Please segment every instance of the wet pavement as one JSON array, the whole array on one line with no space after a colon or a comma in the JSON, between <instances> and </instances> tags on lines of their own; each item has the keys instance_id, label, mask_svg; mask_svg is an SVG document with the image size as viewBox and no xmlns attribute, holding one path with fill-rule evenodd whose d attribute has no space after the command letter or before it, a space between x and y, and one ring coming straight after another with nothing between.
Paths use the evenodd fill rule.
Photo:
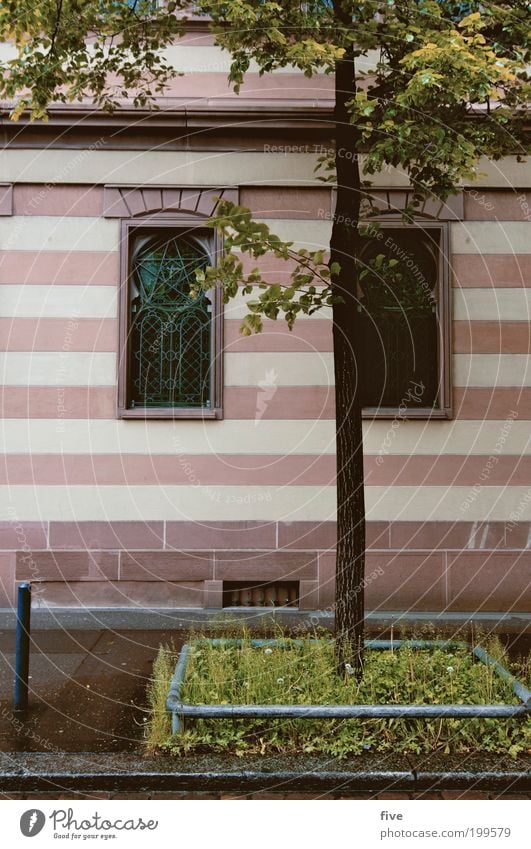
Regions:
<instances>
[{"instance_id":1,"label":"wet pavement","mask_svg":"<svg viewBox=\"0 0 531 849\"><path fill-rule=\"evenodd\" d=\"M207 756L172 759L147 757L142 741L147 713L146 690L159 644L167 643L179 648L186 634L186 629L148 630L106 628L95 630L83 628L32 630L30 664L30 707L24 720L12 714L12 699L15 635L13 629L0 631L0 798L5 799L93 799L158 799L363 798L391 800L409 798L531 798L531 758L474 757L442 758L437 754L419 759L390 755L357 757L344 762L308 756L249 759ZM527 654L530 639L512 636L505 638L513 657Z\"/></svg>"},{"instance_id":2,"label":"wet pavement","mask_svg":"<svg viewBox=\"0 0 531 849\"><path fill-rule=\"evenodd\" d=\"M161 643L171 643L179 649L187 632L180 629L150 630L101 628L97 629L33 630L31 637L29 710L24 720L12 713L12 702L15 650L15 633L12 629L0 631L0 752L41 752L45 753L114 752L143 754L142 738L147 714L146 689L152 670L152 664ZM513 657L526 655L530 647L530 638L513 635L504 639Z\"/></svg>"},{"instance_id":3,"label":"wet pavement","mask_svg":"<svg viewBox=\"0 0 531 849\"><path fill-rule=\"evenodd\" d=\"M29 710L23 719L12 713L15 638L14 631L0 631L0 752L141 752L146 715L146 688L159 645L172 641L177 648L182 643L182 632L147 630L48 630L31 632Z\"/></svg>"}]
</instances>

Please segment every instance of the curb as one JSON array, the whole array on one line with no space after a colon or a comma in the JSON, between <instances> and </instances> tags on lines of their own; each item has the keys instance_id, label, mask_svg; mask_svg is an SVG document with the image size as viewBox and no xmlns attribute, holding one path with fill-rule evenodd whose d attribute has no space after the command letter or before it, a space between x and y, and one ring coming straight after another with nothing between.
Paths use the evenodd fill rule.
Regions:
<instances>
[{"instance_id":1,"label":"curb","mask_svg":"<svg viewBox=\"0 0 531 849\"><path fill-rule=\"evenodd\" d=\"M224 620L260 627L277 624L289 627L305 626L333 629L334 617L331 612L324 610L301 610L286 608L278 608L273 612L258 608L199 609L146 608L141 610L126 608L45 608L33 607L31 613L33 630L63 629L96 630L107 628L118 630L148 630L187 629L194 627L218 626ZM419 628L429 624L444 628L462 627L473 623L489 632L524 635L531 635L531 614L494 612L482 613L467 612L459 613L441 612L367 611L366 620L371 631L383 631L391 627L398 627L402 624L410 627ZM12 608L0 608L0 630L14 629L16 624L16 611Z\"/></svg>"},{"instance_id":2,"label":"curb","mask_svg":"<svg viewBox=\"0 0 531 849\"><path fill-rule=\"evenodd\" d=\"M402 792L413 793L444 790L505 791L513 793L531 793L531 758L506 759L494 757L489 760L478 756L443 758L444 766L440 766L441 756L431 767L429 755L417 767L413 759L372 755L338 761L306 756L243 759L204 756L178 759L146 757L133 754L1 753L0 758L0 792L71 791L130 791L134 792L159 791L242 791L248 793L264 790L284 792Z\"/></svg>"}]
</instances>

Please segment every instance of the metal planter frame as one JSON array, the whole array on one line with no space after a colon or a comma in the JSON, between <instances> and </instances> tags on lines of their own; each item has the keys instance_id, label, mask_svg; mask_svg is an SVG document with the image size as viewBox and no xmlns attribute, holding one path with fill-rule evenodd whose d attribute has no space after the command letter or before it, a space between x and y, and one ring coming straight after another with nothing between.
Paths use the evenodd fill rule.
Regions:
<instances>
[{"instance_id":1,"label":"metal planter frame","mask_svg":"<svg viewBox=\"0 0 531 849\"><path fill-rule=\"evenodd\" d=\"M444 648L451 649L467 647L478 661L492 667L499 677L511 683L512 689L521 704L495 704L461 705L456 704L430 705L407 704L401 705L282 705L248 704L226 705L192 704L183 702L181 694L189 657L192 646L207 642L213 646L241 645L242 640L221 638L186 643L181 650L171 683L166 703L167 710L172 714L172 730L174 734L182 731L185 717L202 718L312 718L369 718L373 719L390 718L505 718L521 716L531 713L531 692L481 647L474 647L462 641L440 640L365 640L365 650L388 650L406 647L417 649ZM279 646L287 649L301 642L296 640L257 639L250 642L255 647Z\"/></svg>"}]
</instances>

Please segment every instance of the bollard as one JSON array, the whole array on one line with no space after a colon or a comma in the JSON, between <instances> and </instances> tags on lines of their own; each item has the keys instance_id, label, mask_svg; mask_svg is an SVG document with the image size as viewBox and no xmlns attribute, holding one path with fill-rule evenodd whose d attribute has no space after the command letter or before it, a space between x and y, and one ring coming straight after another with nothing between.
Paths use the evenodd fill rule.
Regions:
<instances>
[{"instance_id":1,"label":"bollard","mask_svg":"<svg viewBox=\"0 0 531 849\"><path fill-rule=\"evenodd\" d=\"M29 663L30 637L31 595L31 585L28 581L19 585L18 590L16 637L15 673L14 688L14 711L21 712L26 711L28 704L28 685Z\"/></svg>"}]
</instances>

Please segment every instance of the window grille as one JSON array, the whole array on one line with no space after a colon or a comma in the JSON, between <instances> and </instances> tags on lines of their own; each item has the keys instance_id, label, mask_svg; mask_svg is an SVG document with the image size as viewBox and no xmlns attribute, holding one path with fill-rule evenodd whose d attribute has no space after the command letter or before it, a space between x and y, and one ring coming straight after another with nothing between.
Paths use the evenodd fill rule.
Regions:
<instances>
[{"instance_id":1,"label":"window grille","mask_svg":"<svg viewBox=\"0 0 531 849\"><path fill-rule=\"evenodd\" d=\"M138 238L132 258L131 336L131 404L149 407L208 407L210 403L211 321L211 304L205 291L192 296L191 289L195 282L195 271L208 265L208 255L198 240L190 236L180 235L170 237Z\"/></svg>"}]
</instances>

